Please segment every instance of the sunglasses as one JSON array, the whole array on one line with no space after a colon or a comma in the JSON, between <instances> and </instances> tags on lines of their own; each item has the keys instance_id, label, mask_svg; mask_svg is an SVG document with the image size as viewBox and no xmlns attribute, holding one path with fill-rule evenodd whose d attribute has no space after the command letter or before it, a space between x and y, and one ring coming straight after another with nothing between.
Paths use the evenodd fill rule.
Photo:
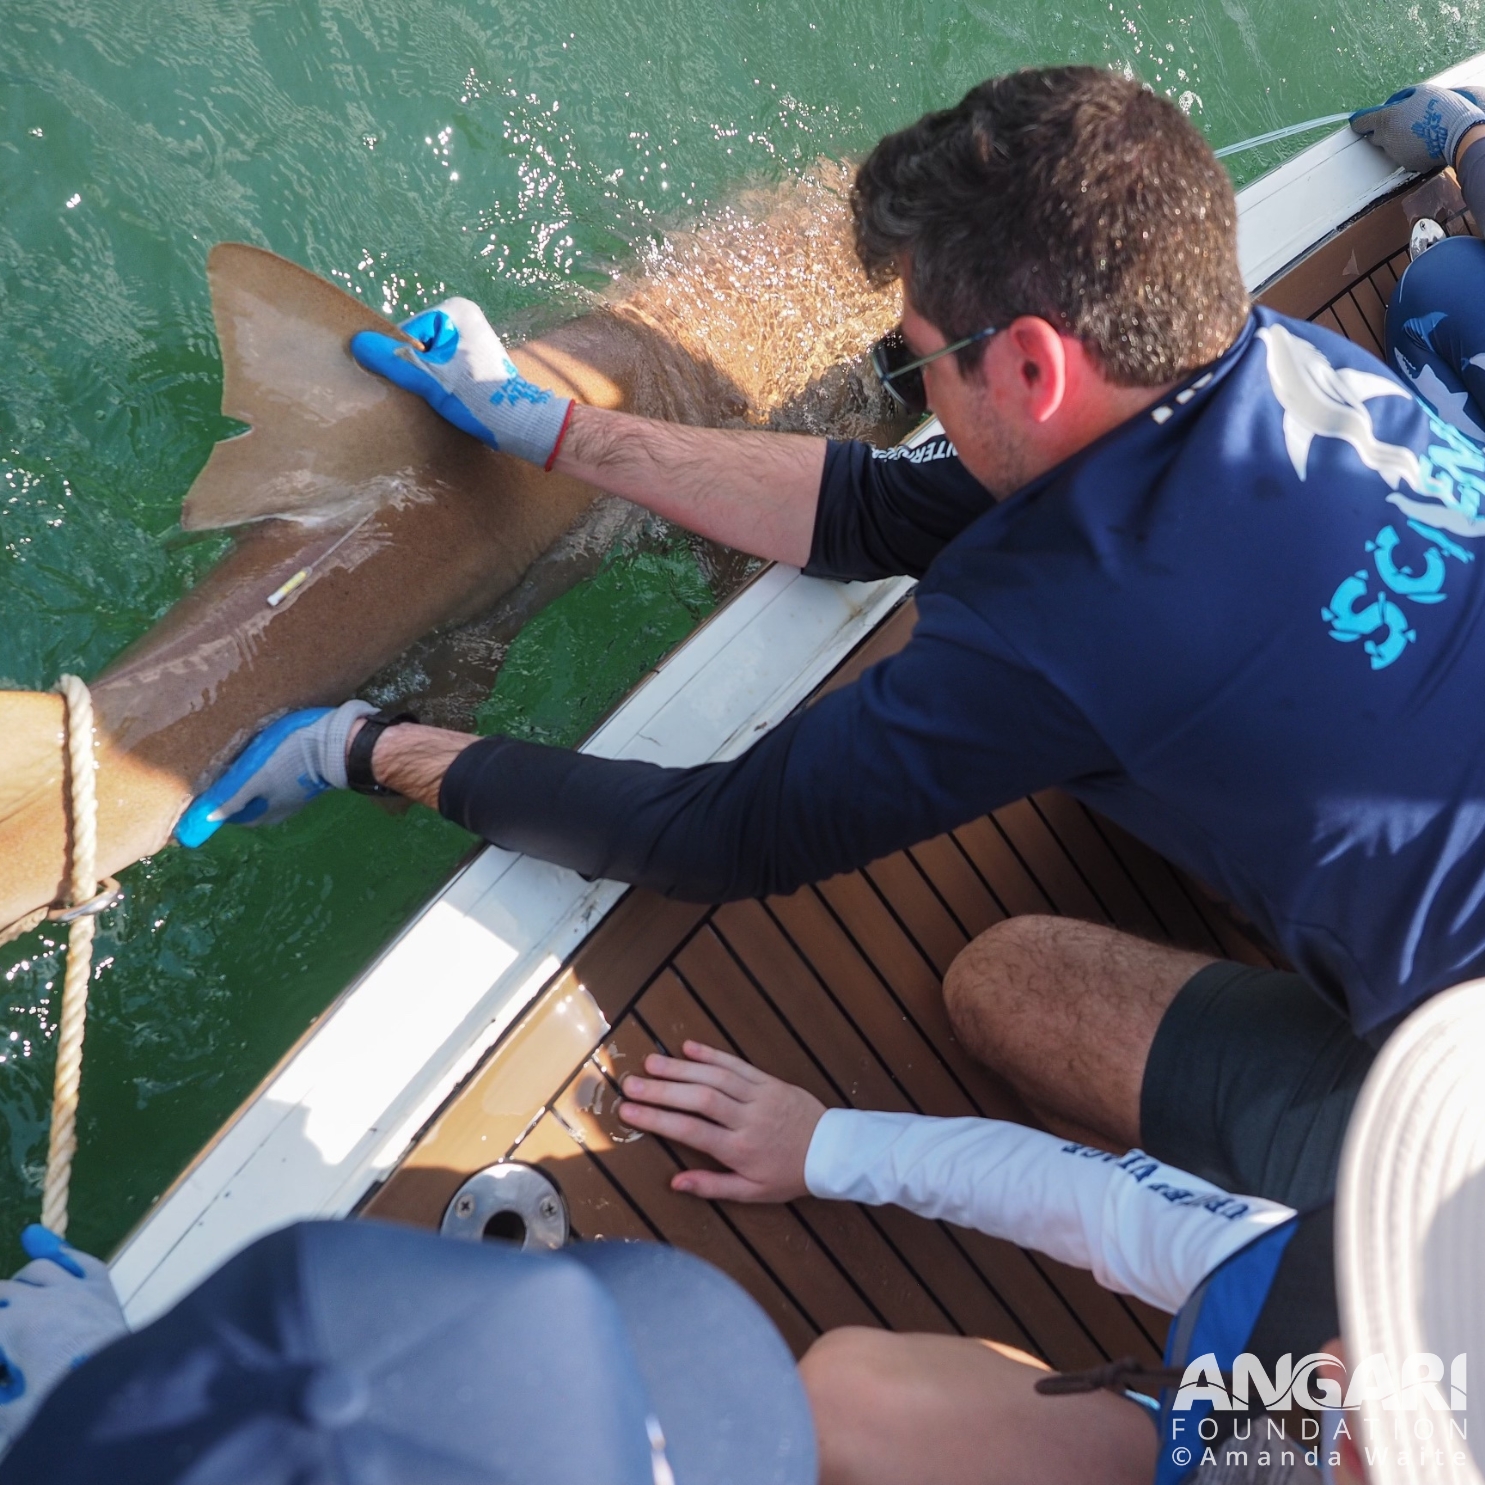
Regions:
<instances>
[{"instance_id":1,"label":"sunglasses","mask_svg":"<svg viewBox=\"0 0 1485 1485\"><path fill-rule=\"evenodd\" d=\"M914 358L899 326L877 341L870 351L871 364L888 394L910 415L920 417L927 413L927 398L922 368L931 362L983 340L997 333L995 327L989 327L945 346L927 355Z\"/></svg>"}]
</instances>

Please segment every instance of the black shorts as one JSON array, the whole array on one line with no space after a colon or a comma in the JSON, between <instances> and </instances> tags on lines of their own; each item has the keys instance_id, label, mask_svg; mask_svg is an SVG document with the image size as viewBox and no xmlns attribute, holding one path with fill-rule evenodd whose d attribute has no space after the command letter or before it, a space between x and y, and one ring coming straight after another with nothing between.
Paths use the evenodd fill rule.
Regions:
<instances>
[{"instance_id":1,"label":"black shorts","mask_svg":"<svg viewBox=\"0 0 1485 1485\"><path fill-rule=\"evenodd\" d=\"M1353 1032L1347 1017L1296 974L1220 962L1197 971L1167 1008L1153 1041L1142 1082L1140 1106L1141 1143L1146 1152L1232 1192L1260 1196L1301 1209L1332 1197L1347 1122L1376 1051Z\"/></svg>"}]
</instances>

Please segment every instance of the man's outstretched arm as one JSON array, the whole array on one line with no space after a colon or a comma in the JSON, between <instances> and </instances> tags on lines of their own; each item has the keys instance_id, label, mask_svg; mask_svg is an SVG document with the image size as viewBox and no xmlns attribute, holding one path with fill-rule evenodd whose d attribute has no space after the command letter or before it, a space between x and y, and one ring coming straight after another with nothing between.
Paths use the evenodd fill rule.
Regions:
<instances>
[{"instance_id":1,"label":"man's outstretched arm","mask_svg":"<svg viewBox=\"0 0 1485 1485\"><path fill-rule=\"evenodd\" d=\"M825 439L789 434L696 428L575 403L550 468L642 505L662 517L721 544L758 556L802 567L809 561L827 444Z\"/></svg>"},{"instance_id":2,"label":"man's outstretched arm","mask_svg":"<svg viewBox=\"0 0 1485 1485\"><path fill-rule=\"evenodd\" d=\"M396 793L437 811L444 778L450 766L465 749L481 740L478 736L422 725L403 724L385 729L377 740L371 757L371 770L376 781ZM358 722L350 733L351 742L360 728Z\"/></svg>"},{"instance_id":3,"label":"man's outstretched arm","mask_svg":"<svg viewBox=\"0 0 1485 1485\"><path fill-rule=\"evenodd\" d=\"M405 725L382 731L370 763L378 781L436 805L444 816L496 845L563 865L585 876L632 882L684 900L716 902L783 892L864 864L1048 784L1108 771L1116 763L1081 715L1043 679L991 647L965 646L964 617L952 604L929 595L921 606L918 630L905 650L779 724L734 760L671 769L636 760L606 759L496 735L475 740Z\"/></svg>"},{"instance_id":4,"label":"man's outstretched arm","mask_svg":"<svg viewBox=\"0 0 1485 1485\"><path fill-rule=\"evenodd\" d=\"M468 300L452 299L410 320L403 328L417 347L376 332L360 332L350 344L359 364L424 398L436 412L489 446L635 501L670 521L744 552L806 568L813 575L850 580L923 573L944 545L993 504L992 495L965 470L945 437L912 449L879 450L800 435L689 427L574 401L536 384L508 354L478 308ZM552 373L527 351L516 351L533 378Z\"/></svg>"},{"instance_id":5,"label":"man's outstretched arm","mask_svg":"<svg viewBox=\"0 0 1485 1485\"><path fill-rule=\"evenodd\" d=\"M593 756L502 736L476 737L406 723L381 729L368 762L375 781L426 804L492 844L570 868L583 876L635 883L683 900L717 902L784 892L859 866L1049 784L1107 772L1118 765L1083 717L1045 679L1028 670L952 600L925 594L915 635L904 651L780 723L736 759L681 768ZM291 714L266 730L190 808L175 832L182 844L198 845L223 822L254 824L282 820L322 789L348 786L347 756L370 704L350 701L339 709Z\"/></svg>"},{"instance_id":6,"label":"man's outstretched arm","mask_svg":"<svg viewBox=\"0 0 1485 1485\"><path fill-rule=\"evenodd\" d=\"M402 328L418 345L409 345L375 331L353 336L350 351L361 366L424 398L441 416L494 449L577 478L635 502L702 535L757 556L803 566L809 559L826 450L825 439L770 433L692 428L574 402L526 379L476 304L456 297L411 319Z\"/></svg>"}]
</instances>

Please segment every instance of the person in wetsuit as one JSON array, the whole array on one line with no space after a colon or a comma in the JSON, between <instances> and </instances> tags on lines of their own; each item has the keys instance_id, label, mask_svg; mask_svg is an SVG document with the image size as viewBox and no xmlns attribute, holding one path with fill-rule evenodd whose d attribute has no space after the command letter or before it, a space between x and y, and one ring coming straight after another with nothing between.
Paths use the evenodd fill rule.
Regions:
<instances>
[{"instance_id":1,"label":"person in wetsuit","mask_svg":"<svg viewBox=\"0 0 1485 1485\"><path fill-rule=\"evenodd\" d=\"M1109 70L1059 67L998 77L879 143L857 173L852 196L858 255L870 275L902 281L902 343L918 364L885 367L939 415L945 434L911 451L784 435L677 427L569 403L521 380L476 306L454 299L408 323L422 350L363 334L352 352L488 443L630 498L711 538L829 579L917 576L918 625L905 649L775 727L735 760L679 770L397 722L359 701L274 722L189 810L176 833L196 843L224 820L270 822L328 786L395 791L428 804L496 845L705 903L793 890L945 831L1038 789L1060 784L1235 902L1288 957L1293 970L1260 970L1061 917L1015 916L976 938L949 969L944 992L958 1035L1057 1132L1112 1148L1139 1147L1218 1186L1300 1207L1331 1192L1345 1122L1376 1047L1412 1005L1485 969L1485 695L1485 563L1478 562L1485 455L1370 354L1324 329L1251 306L1239 273L1233 186L1200 133L1167 100Z\"/></svg>"},{"instance_id":2,"label":"person in wetsuit","mask_svg":"<svg viewBox=\"0 0 1485 1485\"><path fill-rule=\"evenodd\" d=\"M1405 271L1386 311L1387 358L1439 415L1475 441L1485 443L1485 243L1470 234L1443 238L1424 250ZM1454 167L1465 202L1477 224L1485 224L1485 148L1485 89L1447 89L1427 84L1402 89L1378 107L1357 112L1351 126L1404 168L1424 175L1445 165Z\"/></svg>"}]
</instances>

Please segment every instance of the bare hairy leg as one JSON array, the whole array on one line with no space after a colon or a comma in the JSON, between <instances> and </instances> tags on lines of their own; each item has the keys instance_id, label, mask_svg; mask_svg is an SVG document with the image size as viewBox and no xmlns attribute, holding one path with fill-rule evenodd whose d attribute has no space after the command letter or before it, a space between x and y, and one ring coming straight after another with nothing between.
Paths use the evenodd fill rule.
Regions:
<instances>
[{"instance_id":1,"label":"bare hairy leg","mask_svg":"<svg viewBox=\"0 0 1485 1485\"><path fill-rule=\"evenodd\" d=\"M1122 1151L1140 1143L1140 1090L1149 1050L1162 1016L1180 989L1198 970L1217 961L1206 955L1151 943L1113 929L1068 918L1028 915L1006 919L972 941L952 963L943 983L947 1009L958 1036L972 1054L1006 1078L1051 1129L1060 1134Z\"/></svg>"},{"instance_id":2,"label":"bare hairy leg","mask_svg":"<svg viewBox=\"0 0 1485 1485\"><path fill-rule=\"evenodd\" d=\"M1141 1406L1109 1392L1055 1397L1037 1395L1032 1384L1045 1367L1020 1352L975 1339L844 1328L823 1335L800 1362L800 1373L810 1399L820 1445L820 1485L1064 1485L1144 1485L1153 1474L1158 1442L1155 1428Z\"/></svg>"}]
</instances>

